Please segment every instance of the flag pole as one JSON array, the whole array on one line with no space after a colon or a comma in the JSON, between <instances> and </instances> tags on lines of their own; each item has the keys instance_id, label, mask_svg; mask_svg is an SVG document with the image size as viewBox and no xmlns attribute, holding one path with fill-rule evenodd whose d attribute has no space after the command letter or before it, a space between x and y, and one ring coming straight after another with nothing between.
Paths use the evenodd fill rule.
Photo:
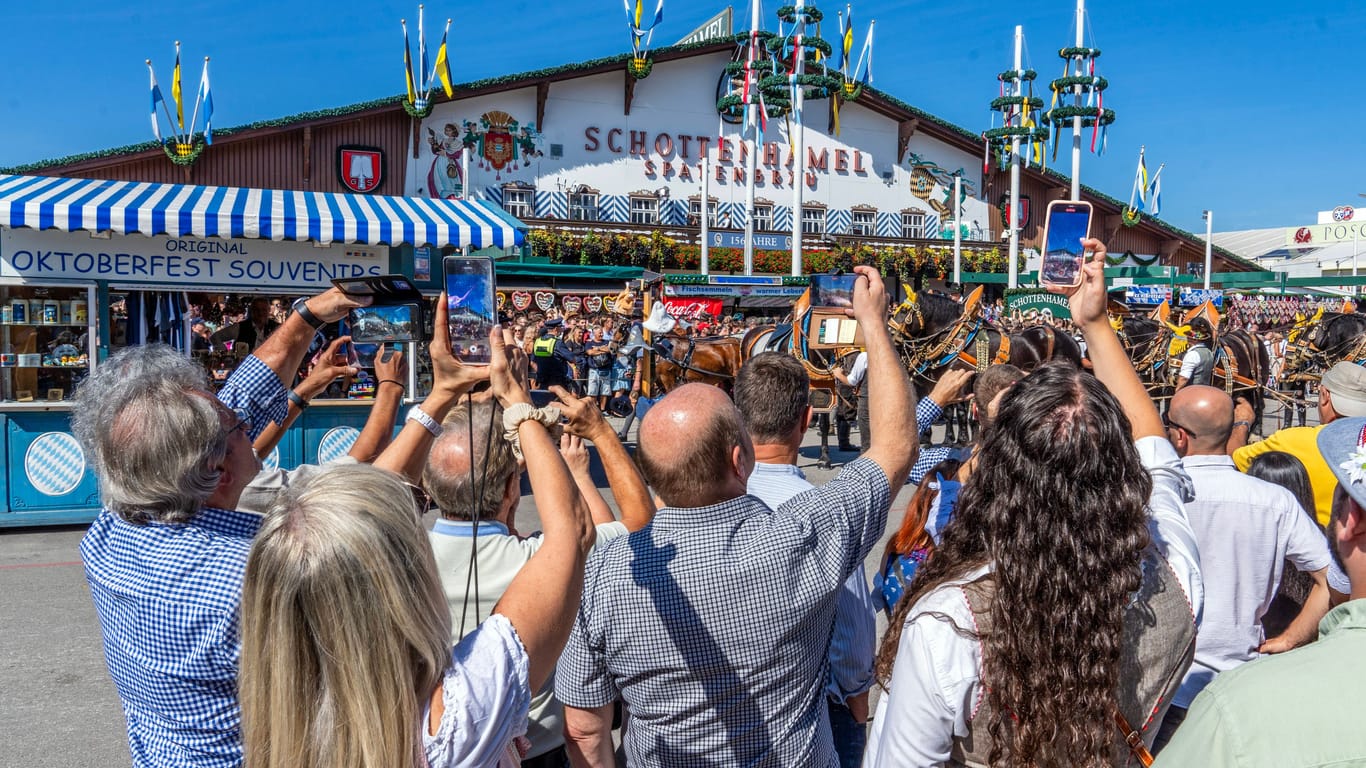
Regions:
<instances>
[{"instance_id":1,"label":"flag pole","mask_svg":"<svg viewBox=\"0 0 1366 768\"><path fill-rule=\"evenodd\" d=\"M187 136L192 140L194 135L198 117L203 97L204 73L202 69L196 97L196 102L192 114L192 118ZM204 57L204 67L207 69L209 57Z\"/></svg>"},{"instance_id":2,"label":"flag pole","mask_svg":"<svg viewBox=\"0 0 1366 768\"><path fill-rule=\"evenodd\" d=\"M464 143L462 138L461 166L462 180L462 199L468 200L471 199L470 162L470 147Z\"/></svg>"},{"instance_id":3,"label":"flag pole","mask_svg":"<svg viewBox=\"0 0 1366 768\"><path fill-rule=\"evenodd\" d=\"M710 237L709 194L710 185L709 176L709 155L703 145L701 155L701 186L700 257L700 273L705 276L709 274L709 241ZM718 117L718 144L723 134L723 121Z\"/></svg>"},{"instance_id":4,"label":"flag pole","mask_svg":"<svg viewBox=\"0 0 1366 768\"><path fill-rule=\"evenodd\" d=\"M1078 114L1072 118L1072 164L1071 201L1080 201L1081 134L1082 130L1082 117ZM1084 44L1083 32L1084 28L1085 0L1077 0L1076 7L1076 31L1075 44L1077 48L1082 48ZM1079 108L1082 104L1082 88L1079 84L1073 86L1074 106ZM1083 75L1083 68L1081 64L1081 59L1073 57L1069 66L1075 68L1074 75L1079 77Z\"/></svg>"},{"instance_id":5,"label":"flag pole","mask_svg":"<svg viewBox=\"0 0 1366 768\"><path fill-rule=\"evenodd\" d=\"M759 90L758 75L755 69L759 63L757 48L760 19L760 9L759 0L752 0L750 48L747 58L752 91L746 101L747 121L753 131L756 151L760 122L767 117L760 118L755 112L760 104L758 96ZM754 176L757 158L754 151L747 154L746 173L746 199L744 240L744 274L748 276L753 274L754 261L753 226L753 214L755 193ZM743 147L749 141L742 131L740 138Z\"/></svg>"},{"instance_id":6,"label":"flag pole","mask_svg":"<svg viewBox=\"0 0 1366 768\"><path fill-rule=\"evenodd\" d=\"M794 152L796 156L794 164L795 173L792 185L793 195L791 275L800 277L803 268L802 249L802 213L805 151L803 118L804 88L799 80L804 71L804 51L802 47L802 38L805 31L805 0L796 0L796 22L792 43L795 62L792 72L793 123L791 129L795 134ZM833 93L830 98L838 98Z\"/></svg>"},{"instance_id":7,"label":"flag pole","mask_svg":"<svg viewBox=\"0 0 1366 768\"><path fill-rule=\"evenodd\" d=\"M1020 163L1019 153L1020 137L1016 135L1011 138L1011 158L1009 208L1008 222L1009 234L1008 288L1018 288L1019 223L1020 215L1019 205ZM1017 100L1022 96L1022 80L1020 76L1022 65L1023 27L1016 25L1014 37L1014 95ZM1023 122L1024 109L1020 108L1011 122L1018 128Z\"/></svg>"},{"instance_id":8,"label":"flag pole","mask_svg":"<svg viewBox=\"0 0 1366 768\"><path fill-rule=\"evenodd\" d=\"M954 282L959 285L960 294L962 292L961 259L961 230L960 226L962 205L961 190L961 184L962 178L961 173L954 173L954 225Z\"/></svg>"}]
</instances>

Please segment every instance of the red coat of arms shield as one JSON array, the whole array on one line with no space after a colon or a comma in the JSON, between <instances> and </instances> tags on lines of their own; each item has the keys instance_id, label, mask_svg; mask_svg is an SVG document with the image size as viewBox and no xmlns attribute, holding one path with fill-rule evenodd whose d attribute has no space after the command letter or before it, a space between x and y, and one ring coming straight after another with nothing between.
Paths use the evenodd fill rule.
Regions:
<instances>
[{"instance_id":1,"label":"red coat of arms shield","mask_svg":"<svg viewBox=\"0 0 1366 768\"><path fill-rule=\"evenodd\" d=\"M368 194L374 192L384 181L384 158L382 150L376 147L340 146L337 155L337 172L340 183L349 191L360 194Z\"/></svg>"}]
</instances>

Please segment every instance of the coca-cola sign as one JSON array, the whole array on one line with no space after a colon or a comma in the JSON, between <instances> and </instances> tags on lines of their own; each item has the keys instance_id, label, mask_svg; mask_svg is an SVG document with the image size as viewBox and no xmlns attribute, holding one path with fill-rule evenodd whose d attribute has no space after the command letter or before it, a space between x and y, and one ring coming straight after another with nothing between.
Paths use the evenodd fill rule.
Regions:
<instances>
[{"instance_id":1,"label":"coca-cola sign","mask_svg":"<svg viewBox=\"0 0 1366 768\"><path fill-rule=\"evenodd\" d=\"M672 297L664 297L663 301L667 312L673 317L686 319L690 322L706 319L718 319L724 311L722 299L691 297L684 298Z\"/></svg>"}]
</instances>

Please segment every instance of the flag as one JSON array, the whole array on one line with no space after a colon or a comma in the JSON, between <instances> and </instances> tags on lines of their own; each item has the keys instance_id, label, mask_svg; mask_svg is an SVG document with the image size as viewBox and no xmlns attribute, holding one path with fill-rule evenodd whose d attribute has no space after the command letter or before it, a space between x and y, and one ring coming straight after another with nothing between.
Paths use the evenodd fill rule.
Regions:
<instances>
[{"instance_id":1,"label":"flag","mask_svg":"<svg viewBox=\"0 0 1366 768\"><path fill-rule=\"evenodd\" d=\"M1161 165L1152 178L1147 191L1147 195L1153 218L1160 214L1160 195L1161 191L1160 182L1160 175L1163 170Z\"/></svg>"},{"instance_id":2,"label":"flag","mask_svg":"<svg viewBox=\"0 0 1366 768\"><path fill-rule=\"evenodd\" d=\"M176 116L180 133L184 132L183 106L182 99L181 74L180 51L179 43L177 41L176 48L176 57L173 71L172 94L173 99L176 106Z\"/></svg>"},{"instance_id":3,"label":"flag","mask_svg":"<svg viewBox=\"0 0 1366 768\"><path fill-rule=\"evenodd\" d=\"M163 141L156 112L159 103L164 106L164 98L155 77L150 60L146 60L149 71L150 81L150 112L152 128L158 142Z\"/></svg>"},{"instance_id":4,"label":"flag","mask_svg":"<svg viewBox=\"0 0 1366 768\"><path fill-rule=\"evenodd\" d=\"M424 15L423 6L419 4L419 63L418 72L419 78L423 78L422 82L417 83L417 89L424 92L424 98L428 88L428 81L424 78L430 70L428 68L428 56L425 41L425 36Z\"/></svg>"},{"instance_id":5,"label":"flag","mask_svg":"<svg viewBox=\"0 0 1366 768\"><path fill-rule=\"evenodd\" d=\"M1147 189L1149 184L1149 180L1144 157L1144 149L1141 147L1139 160L1134 183L1134 189L1131 193L1131 207L1133 207L1134 195L1137 195L1137 205L1136 210L1145 210Z\"/></svg>"},{"instance_id":6,"label":"flag","mask_svg":"<svg viewBox=\"0 0 1366 768\"><path fill-rule=\"evenodd\" d=\"M847 5L847 16L840 16L840 44L839 49L840 55L838 67L846 75L854 38L854 30L852 14L852 7Z\"/></svg>"},{"instance_id":7,"label":"flag","mask_svg":"<svg viewBox=\"0 0 1366 768\"><path fill-rule=\"evenodd\" d=\"M872 54L874 29L875 21L871 21L869 26L864 45L860 55L859 63L855 71L862 70L861 83L866 86L872 84Z\"/></svg>"},{"instance_id":8,"label":"flag","mask_svg":"<svg viewBox=\"0 0 1366 768\"><path fill-rule=\"evenodd\" d=\"M406 79L407 95L408 102L411 104L416 104L417 98L416 88L414 83L410 47L407 30L406 23L403 23L404 41L404 58Z\"/></svg>"},{"instance_id":9,"label":"flag","mask_svg":"<svg viewBox=\"0 0 1366 768\"><path fill-rule=\"evenodd\" d=\"M440 79L446 98L451 98L453 94L452 80L447 51L447 35L449 28L449 21L448 21L435 61L435 77Z\"/></svg>"},{"instance_id":10,"label":"flag","mask_svg":"<svg viewBox=\"0 0 1366 768\"><path fill-rule=\"evenodd\" d=\"M212 117L213 105L210 87L208 58L206 58L203 69L198 97L198 101L202 105L205 120L204 135L205 143L210 146L213 140L212 127Z\"/></svg>"}]
</instances>

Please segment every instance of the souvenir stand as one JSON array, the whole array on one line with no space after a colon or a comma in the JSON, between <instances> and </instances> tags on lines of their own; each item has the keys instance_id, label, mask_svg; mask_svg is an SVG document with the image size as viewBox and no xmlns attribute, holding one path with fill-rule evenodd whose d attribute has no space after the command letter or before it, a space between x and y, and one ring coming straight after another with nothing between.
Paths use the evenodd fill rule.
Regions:
<instances>
[{"instance_id":1,"label":"souvenir stand","mask_svg":"<svg viewBox=\"0 0 1366 768\"><path fill-rule=\"evenodd\" d=\"M87 373L118 347L153 340L172 344L205 363L211 382L219 385L246 353L241 344L195 342L189 324L191 301L231 301L243 306L261 297L284 304L326 290L332 279L413 270L413 245L440 253L463 247L508 249L521 244L525 226L493 205L477 202L27 176L0 175L0 424L3 428L0 527L89 521L98 512L98 488L81 450L69 432L69 399ZM340 457L349 449L369 412L369 400L352 392L314 399L264 463L288 467ZM421 391L415 350L408 350L408 399Z\"/></svg>"}]
</instances>

